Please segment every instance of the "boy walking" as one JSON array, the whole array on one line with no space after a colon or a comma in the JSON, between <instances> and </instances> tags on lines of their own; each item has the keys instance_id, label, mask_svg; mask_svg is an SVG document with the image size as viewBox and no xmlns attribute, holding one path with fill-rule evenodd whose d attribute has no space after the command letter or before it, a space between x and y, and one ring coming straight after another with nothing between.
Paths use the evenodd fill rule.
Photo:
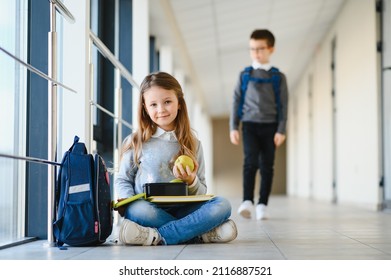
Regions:
<instances>
[{"instance_id":1,"label":"boy walking","mask_svg":"<svg viewBox=\"0 0 391 280\"><path fill-rule=\"evenodd\" d=\"M254 206L254 188L257 169L260 170L261 178L259 198L256 208L256 220L269 218L266 211L271 190L274 172L275 149L285 141L286 135L288 92L287 84L285 75L270 65L270 58L274 51L275 37L269 30L260 29L252 32L249 43L252 66L241 71L234 93L232 110L230 118L230 140L234 145L238 145L240 140L239 125L242 124L242 130L244 157L243 174L243 201L238 209L238 213L245 218L251 218L251 213Z\"/></svg>"}]
</instances>

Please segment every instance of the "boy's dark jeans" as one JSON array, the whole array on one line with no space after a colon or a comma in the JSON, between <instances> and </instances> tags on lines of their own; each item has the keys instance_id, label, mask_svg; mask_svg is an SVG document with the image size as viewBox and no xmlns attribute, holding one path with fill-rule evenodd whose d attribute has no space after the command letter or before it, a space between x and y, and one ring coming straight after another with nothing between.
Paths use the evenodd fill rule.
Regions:
<instances>
[{"instance_id":1,"label":"boy's dark jeans","mask_svg":"<svg viewBox=\"0 0 391 280\"><path fill-rule=\"evenodd\" d=\"M244 155L243 176L243 200L251 200L254 204L254 193L256 173L259 168L260 172L261 178L260 187L260 194L258 204L261 203L267 205L272 186L274 171L274 165L275 151L274 136L277 130L277 123L264 123L242 122L242 131Z\"/></svg>"}]
</instances>

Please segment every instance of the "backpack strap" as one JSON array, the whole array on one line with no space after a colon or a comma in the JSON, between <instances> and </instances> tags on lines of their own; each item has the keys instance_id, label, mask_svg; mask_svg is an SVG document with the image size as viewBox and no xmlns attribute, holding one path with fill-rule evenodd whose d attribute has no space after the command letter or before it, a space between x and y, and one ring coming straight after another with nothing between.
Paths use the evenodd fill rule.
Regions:
<instances>
[{"instance_id":1,"label":"backpack strap","mask_svg":"<svg viewBox=\"0 0 391 280\"><path fill-rule=\"evenodd\" d=\"M272 74L272 83L275 95L276 104L277 116L277 120L280 121L282 120L281 103L280 95L280 91L281 77L279 73L279 69L274 67L273 66L270 70L270 71Z\"/></svg>"},{"instance_id":2,"label":"backpack strap","mask_svg":"<svg viewBox=\"0 0 391 280\"><path fill-rule=\"evenodd\" d=\"M79 137L77 136L75 136L73 145L70 147L69 151L73 153L74 154L81 154L81 155L89 153L87 151L87 149L84 143L79 142Z\"/></svg>"},{"instance_id":3,"label":"backpack strap","mask_svg":"<svg viewBox=\"0 0 391 280\"><path fill-rule=\"evenodd\" d=\"M280 89L281 76L279 74L279 68L273 67L268 71L272 73L272 78L259 78L251 77L251 72L253 68L250 66L245 68L242 74L241 79L241 97L238 109L238 115L241 120L243 113L243 108L245 99L245 95L247 90L248 84L251 81L258 83L272 83L273 89L275 95L277 114L277 119L279 122L282 118L281 110Z\"/></svg>"},{"instance_id":4,"label":"backpack strap","mask_svg":"<svg viewBox=\"0 0 391 280\"><path fill-rule=\"evenodd\" d=\"M61 176L62 168L61 168L65 163L65 162L67 159L68 158L64 155L61 163L59 171L58 178L55 190L55 198L57 202L59 200L61 185ZM66 154L69 153L73 152L75 148L75 145L80 144L78 143L80 138L76 135L74 138L74 141L72 145L66 153Z\"/></svg>"},{"instance_id":5,"label":"backpack strap","mask_svg":"<svg viewBox=\"0 0 391 280\"><path fill-rule=\"evenodd\" d=\"M70 153L71 152L76 144L77 143L79 142L80 138L76 135L75 135L73 144L72 145L69 149Z\"/></svg>"},{"instance_id":6,"label":"backpack strap","mask_svg":"<svg viewBox=\"0 0 391 280\"><path fill-rule=\"evenodd\" d=\"M237 114L238 112L239 119L241 119L243 114L243 109L246 91L247 91L247 87L251 77L252 66L250 66L245 68L241 76L241 96L239 105Z\"/></svg>"}]
</instances>

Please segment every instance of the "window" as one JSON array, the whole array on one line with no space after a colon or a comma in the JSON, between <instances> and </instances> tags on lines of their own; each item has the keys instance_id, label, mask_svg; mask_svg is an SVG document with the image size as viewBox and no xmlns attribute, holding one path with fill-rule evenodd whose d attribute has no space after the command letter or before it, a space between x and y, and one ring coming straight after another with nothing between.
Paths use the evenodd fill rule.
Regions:
<instances>
[{"instance_id":1,"label":"window","mask_svg":"<svg viewBox=\"0 0 391 280\"><path fill-rule=\"evenodd\" d=\"M132 0L117 0L115 1L100 1L91 3L91 30L130 73L132 69ZM113 113L116 111L116 102L121 102L122 120L128 123L132 123L132 85L123 77L119 78L119 72L114 65L93 46L92 51L92 60L94 72L92 84L93 84L94 98L96 103ZM94 125L93 136L96 146L96 151L100 153L106 161L109 168L115 168L117 141L119 125L121 126L122 132L121 141L129 134L131 133L131 129L126 125L117 124L113 117L102 111L94 108L94 117L93 121ZM119 91L121 95L120 101L118 99Z\"/></svg>"},{"instance_id":2,"label":"window","mask_svg":"<svg viewBox=\"0 0 391 280\"><path fill-rule=\"evenodd\" d=\"M24 156L26 152L25 150L26 128L26 76L27 70L13 58L0 50L0 133L1 137L0 146L0 153L10 155L15 155ZM24 237L24 213L25 205L24 201L25 187L25 162L4 157L0 157L0 177L2 178L0 184L0 247L19 240ZM0 47L8 52L24 61L27 61L27 0L19 0L15 1L0 1Z\"/></svg>"}]
</instances>

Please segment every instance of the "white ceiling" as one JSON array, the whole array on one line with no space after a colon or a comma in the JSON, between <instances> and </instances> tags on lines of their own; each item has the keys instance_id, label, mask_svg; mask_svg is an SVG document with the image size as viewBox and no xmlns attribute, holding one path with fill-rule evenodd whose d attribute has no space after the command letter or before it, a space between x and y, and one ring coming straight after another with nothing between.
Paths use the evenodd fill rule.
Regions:
<instances>
[{"instance_id":1,"label":"white ceiling","mask_svg":"<svg viewBox=\"0 0 391 280\"><path fill-rule=\"evenodd\" d=\"M201 98L205 110L212 117L223 117L229 115L233 91L240 70L251 63L248 50L248 42L250 34L254 29L266 28L272 31L276 38L275 52L270 62L286 74L288 81L288 87L292 90L295 86L303 70L319 43L327 32L342 6L345 0L158 0L150 0L151 15L150 26L151 34L156 36L159 45L172 45L176 67L180 67L195 85L196 94L202 94Z\"/></svg>"}]
</instances>

